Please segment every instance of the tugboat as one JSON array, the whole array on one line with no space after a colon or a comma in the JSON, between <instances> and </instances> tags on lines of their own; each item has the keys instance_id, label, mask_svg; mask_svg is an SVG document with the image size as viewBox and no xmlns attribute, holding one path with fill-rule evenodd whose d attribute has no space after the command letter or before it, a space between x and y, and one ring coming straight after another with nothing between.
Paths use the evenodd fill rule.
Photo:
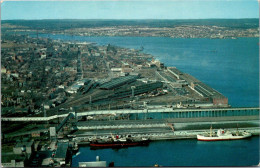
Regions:
<instances>
[{"instance_id":1,"label":"tugboat","mask_svg":"<svg viewBox=\"0 0 260 168\"><path fill-rule=\"evenodd\" d=\"M151 141L149 139L145 138L135 139L130 136L130 135L126 137L120 137L117 134L115 138L112 134L112 137L105 139L95 139L90 142L90 147L95 147L99 148L106 147L115 147L113 148L120 147L118 148L123 147L135 146L142 145L149 145L147 144Z\"/></svg>"},{"instance_id":2,"label":"tugboat","mask_svg":"<svg viewBox=\"0 0 260 168\"><path fill-rule=\"evenodd\" d=\"M202 141L216 141L231 140L235 140L247 138L252 136L252 134L244 131L245 132L239 132L237 128L237 130L236 133L231 133L230 131L226 131L223 129L219 129L217 132L217 134L213 133L212 132L212 127L210 128L210 132L209 134L201 135L197 135L197 140Z\"/></svg>"}]
</instances>

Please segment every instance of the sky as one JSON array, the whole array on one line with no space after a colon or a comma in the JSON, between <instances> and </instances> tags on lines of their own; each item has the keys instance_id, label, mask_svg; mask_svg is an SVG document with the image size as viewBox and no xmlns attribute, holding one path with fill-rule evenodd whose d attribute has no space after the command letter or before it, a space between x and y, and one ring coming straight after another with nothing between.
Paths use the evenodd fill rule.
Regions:
<instances>
[{"instance_id":1,"label":"sky","mask_svg":"<svg viewBox=\"0 0 260 168\"><path fill-rule=\"evenodd\" d=\"M10 20L23 19L27 20L42 19L196 19L219 18L230 18L234 19L243 18L259 18L259 5L257 0L99 0L77 1L5 1L1 3L1 20Z\"/></svg>"}]
</instances>

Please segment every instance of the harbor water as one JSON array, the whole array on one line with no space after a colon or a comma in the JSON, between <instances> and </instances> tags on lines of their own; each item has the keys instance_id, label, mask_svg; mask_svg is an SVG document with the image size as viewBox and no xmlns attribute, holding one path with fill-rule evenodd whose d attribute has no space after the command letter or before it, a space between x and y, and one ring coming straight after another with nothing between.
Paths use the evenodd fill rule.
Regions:
<instances>
[{"instance_id":1,"label":"harbor water","mask_svg":"<svg viewBox=\"0 0 260 168\"><path fill-rule=\"evenodd\" d=\"M259 43L258 38L219 39L177 39L162 37L91 37L43 34L41 36L55 39L94 42L100 45L105 45L110 44L128 48L140 49L142 45L144 48L143 52L148 53L153 55L167 66L175 66L182 71L190 74L225 95L229 100L229 104L234 107L259 107ZM161 141L152 142L147 146L134 147L119 149L110 149L90 150L88 146L79 148L80 154L72 158L72 166L77 167L79 162L94 161L97 155L103 160L110 162L115 162L115 166L152 166L156 163L163 166L250 166L259 164L259 137L251 137L253 138L243 140L215 142L202 142L195 140L183 140Z\"/></svg>"},{"instance_id":2,"label":"harbor water","mask_svg":"<svg viewBox=\"0 0 260 168\"><path fill-rule=\"evenodd\" d=\"M104 149L92 150L88 147L82 147L79 149L80 153L78 156L74 157L72 163L72 167L78 166L78 162L89 161L94 161L96 156L100 156L100 159L108 162L106 163L114 162L116 166L154 166L156 163L162 166L241 166L258 165L259 161L259 152L256 148L259 144L259 137L254 137L245 140L227 141L222 141L210 142L198 141L194 139L190 140L180 140L158 141L154 141L149 144L149 146L139 146L126 148L116 149Z\"/></svg>"}]
</instances>

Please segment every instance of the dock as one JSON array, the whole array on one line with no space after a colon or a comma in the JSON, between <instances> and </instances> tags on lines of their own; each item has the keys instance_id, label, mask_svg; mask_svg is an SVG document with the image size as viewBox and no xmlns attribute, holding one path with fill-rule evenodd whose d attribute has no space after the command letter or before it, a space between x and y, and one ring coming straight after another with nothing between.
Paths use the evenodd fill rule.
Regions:
<instances>
[{"instance_id":1,"label":"dock","mask_svg":"<svg viewBox=\"0 0 260 168\"><path fill-rule=\"evenodd\" d=\"M88 141L94 138L108 138L111 134L130 135L133 137L144 137L148 138L152 140L166 140L183 139L196 138L196 134L201 134L209 131L210 125L217 130L221 128L227 129L231 131L235 131L237 130L250 132L254 135L259 135L260 131L259 122L258 118L250 116L245 118L241 117L235 117L232 121L230 117L226 118L211 119L209 118L203 118L203 120L191 118L181 119L162 119L154 120L156 119L144 120L132 120L110 121L98 121L78 122L78 130L72 134L74 136L73 140L80 144L87 144Z\"/></svg>"}]
</instances>

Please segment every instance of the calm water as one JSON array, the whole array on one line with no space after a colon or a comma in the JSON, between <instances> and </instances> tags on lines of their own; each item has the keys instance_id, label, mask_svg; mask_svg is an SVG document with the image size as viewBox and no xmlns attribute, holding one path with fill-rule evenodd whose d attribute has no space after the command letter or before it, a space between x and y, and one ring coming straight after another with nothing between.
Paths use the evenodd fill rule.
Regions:
<instances>
[{"instance_id":1,"label":"calm water","mask_svg":"<svg viewBox=\"0 0 260 168\"><path fill-rule=\"evenodd\" d=\"M258 38L220 39L177 39L157 37L91 37L52 35L47 35L50 37L56 39L85 41L90 42L95 42L101 45L111 44L123 47L139 49L142 45L144 48L144 52L149 53L153 55L167 66L175 66L182 71L190 74L219 91L229 98L229 103L234 107L254 107L259 106L259 51ZM97 155L108 162L114 161L116 166L152 166L156 163L163 166L244 166L257 165L259 162L259 137L254 137L244 140L216 142L199 142L195 140L182 140L153 142L146 147L135 147L116 150L109 149L97 150L90 150L89 147L80 147L81 154L73 158L72 166L78 166L78 161L94 161Z\"/></svg>"},{"instance_id":2,"label":"calm water","mask_svg":"<svg viewBox=\"0 0 260 168\"><path fill-rule=\"evenodd\" d=\"M205 142L194 140L185 140L163 141L159 141L151 142L148 147L144 146L134 147L118 149L108 149L90 150L89 147L81 147L79 151L81 152L79 155L73 158L72 166L77 167L79 162L90 161L94 161L96 156L100 156L100 159L108 162L106 163L115 162L115 166L152 166L156 163L163 166L242 166L257 165L259 162L259 152L256 148L259 144L259 137L252 137L251 139L243 140L215 142Z\"/></svg>"}]
</instances>

